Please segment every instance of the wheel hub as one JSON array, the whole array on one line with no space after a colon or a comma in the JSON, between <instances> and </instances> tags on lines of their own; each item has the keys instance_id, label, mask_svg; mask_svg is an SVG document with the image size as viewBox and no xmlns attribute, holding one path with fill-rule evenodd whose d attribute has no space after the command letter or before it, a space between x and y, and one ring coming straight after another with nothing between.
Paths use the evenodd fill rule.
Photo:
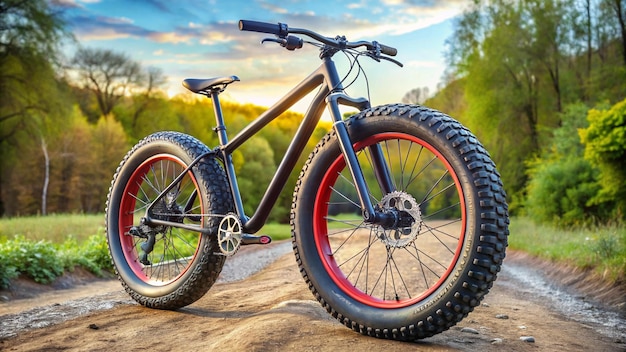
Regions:
<instances>
[{"instance_id":1,"label":"wheel hub","mask_svg":"<svg viewBox=\"0 0 626 352\"><path fill-rule=\"evenodd\" d=\"M403 248L414 242L420 232L422 220L421 215L421 210L414 197L405 192L395 191L384 196L379 203L379 207L385 212L392 214L395 219L393 225L379 227L380 231L377 237L389 247Z\"/></svg>"}]
</instances>

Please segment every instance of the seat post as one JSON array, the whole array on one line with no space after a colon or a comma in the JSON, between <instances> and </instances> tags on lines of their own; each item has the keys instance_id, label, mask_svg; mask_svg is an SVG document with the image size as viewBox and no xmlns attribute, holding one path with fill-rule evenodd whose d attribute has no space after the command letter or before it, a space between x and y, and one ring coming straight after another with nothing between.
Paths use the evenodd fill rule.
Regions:
<instances>
[{"instance_id":1,"label":"seat post","mask_svg":"<svg viewBox=\"0 0 626 352\"><path fill-rule=\"evenodd\" d=\"M217 133L219 142L221 146L227 145L228 141L225 124L219 99L219 93L223 90L219 89L212 89L209 94L212 100L216 123L217 124L214 130Z\"/></svg>"}]
</instances>

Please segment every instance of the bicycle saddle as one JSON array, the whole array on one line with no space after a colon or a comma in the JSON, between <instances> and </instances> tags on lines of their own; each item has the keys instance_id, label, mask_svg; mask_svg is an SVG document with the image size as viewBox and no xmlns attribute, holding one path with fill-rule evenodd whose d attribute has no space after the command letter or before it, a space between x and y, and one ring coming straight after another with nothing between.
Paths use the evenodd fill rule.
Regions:
<instances>
[{"instance_id":1,"label":"bicycle saddle","mask_svg":"<svg viewBox=\"0 0 626 352\"><path fill-rule=\"evenodd\" d=\"M227 85L240 80L237 76L226 76L222 77L217 77L205 79L197 79L189 78L183 80L183 86L192 92L197 93L211 90L215 87L220 85L225 87Z\"/></svg>"}]
</instances>

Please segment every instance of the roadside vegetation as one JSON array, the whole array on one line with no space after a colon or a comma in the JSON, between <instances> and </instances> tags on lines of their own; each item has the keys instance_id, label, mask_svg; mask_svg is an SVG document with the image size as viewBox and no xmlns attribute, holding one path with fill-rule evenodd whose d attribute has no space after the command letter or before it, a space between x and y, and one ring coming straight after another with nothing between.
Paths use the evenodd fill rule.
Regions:
<instances>
[{"instance_id":1,"label":"roadside vegetation","mask_svg":"<svg viewBox=\"0 0 626 352\"><path fill-rule=\"evenodd\" d=\"M626 285L626 227L622 224L600 226L574 227L566 228L538 224L528 218L513 218L510 225L509 248L522 251L537 257L554 262L566 264L580 269L591 270L600 276L608 283Z\"/></svg>"},{"instance_id":2,"label":"roadside vegetation","mask_svg":"<svg viewBox=\"0 0 626 352\"><path fill-rule=\"evenodd\" d=\"M77 214L59 215L7 218L0 218L0 289L8 288L11 280L21 275L43 284L50 283L66 272L72 272L78 266L91 272L97 276L113 272L104 232L104 214L87 215ZM265 226L260 232L271 236L274 241L290 238L290 225L272 223Z\"/></svg>"}]
</instances>

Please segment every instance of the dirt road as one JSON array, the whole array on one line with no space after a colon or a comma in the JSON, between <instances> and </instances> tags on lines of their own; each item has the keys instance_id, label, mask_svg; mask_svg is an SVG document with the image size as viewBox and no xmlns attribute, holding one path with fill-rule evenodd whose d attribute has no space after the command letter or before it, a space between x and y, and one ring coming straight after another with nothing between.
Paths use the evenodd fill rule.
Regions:
<instances>
[{"instance_id":1,"label":"dirt road","mask_svg":"<svg viewBox=\"0 0 626 352\"><path fill-rule=\"evenodd\" d=\"M255 259L257 273L243 280L238 280L234 266L226 267L221 280L201 300L179 311L161 311L144 308L131 302L117 281L103 281L76 288L42 295L33 300L20 300L0 303L0 351L115 351L138 350L169 351L465 351L626 351L626 321L616 313L597 308L584 294L570 294L555 286L552 278L540 274L547 269L518 254L510 253L494 286L481 305L456 327L429 339L411 343L382 340L359 335L340 324L327 314L314 299L300 276L288 243L276 245L272 255L277 259L265 267L272 258ZM622 293L613 292L605 296L613 303ZM251 258L242 253L228 260L240 259L249 262Z\"/></svg>"}]
</instances>

